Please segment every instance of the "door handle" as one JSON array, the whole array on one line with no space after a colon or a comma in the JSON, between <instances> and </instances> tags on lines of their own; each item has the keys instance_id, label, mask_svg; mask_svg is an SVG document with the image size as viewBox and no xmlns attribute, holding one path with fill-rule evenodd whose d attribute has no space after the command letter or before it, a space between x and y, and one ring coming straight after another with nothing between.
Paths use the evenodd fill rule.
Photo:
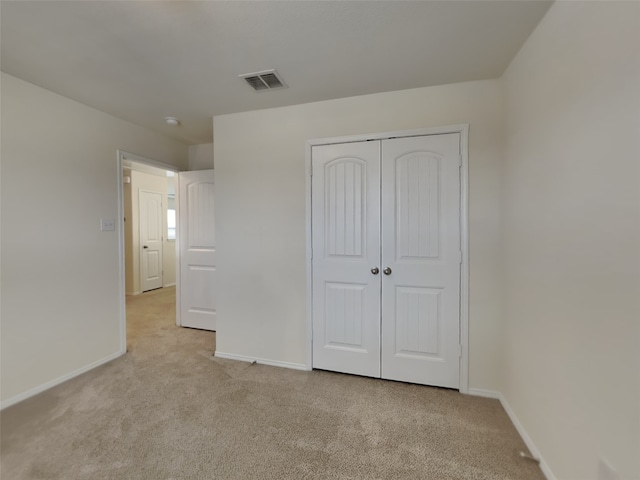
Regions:
<instances>
[{"instance_id":1,"label":"door handle","mask_svg":"<svg viewBox=\"0 0 640 480\"><path fill-rule=\"evenodd\" d=\"M379 273L379 269L376 267L372 268L371 267L371 272L373 275L377 275Z\"/></svg>"},{"instance_id":2,"label":"door handle","mask_svg":"<svg viewBox=\"0 0 640 480\"><path fill-rule=\"evenodd\" d=\"M144 245L143 247L144 249L148 249L148 246Z\"/></svg>"},{"instance_id":3,"label":"door handle","mask_svg":"<svg viewBox=\"0 0 640 480\"><path fill-rule=\"evenodd\" d=\"M387 267L383 270L383 273L386 275L390 275L392 272L391 268Z\"/></svg>"}]
</instances>

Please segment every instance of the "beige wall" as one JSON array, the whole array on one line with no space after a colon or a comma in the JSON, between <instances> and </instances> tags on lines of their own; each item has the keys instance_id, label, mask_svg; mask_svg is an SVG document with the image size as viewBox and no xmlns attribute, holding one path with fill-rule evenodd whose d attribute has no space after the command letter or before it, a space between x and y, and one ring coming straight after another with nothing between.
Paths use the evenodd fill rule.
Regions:
<instances>
[{"instance_id":1,"label":"beige wall","mask_svg":"<svg viewBox=\"0 0 640 480\"><path fill-rule=\"evenodd\" d=\"M556 2L506 71L506 151L504 167L504 225L505 375L501 391L558 480L597 480L598 457L604 457L617 469L621 479L640 479L640 140L640 4L636 2Z\"/></svg>"},{"instance_id":2,"label":"beige wall","mask_svg":"<svg viewBox=\"0 0 640 480\"><path fill-rule=\"evenodd\" d=\"M363 96L296 106L214 117L216 173L216 216L219 253L217 269L219 276L217 348L219 352L299 364L305 364L308 346L306 326L305 219L305 144L308 139L466 123L470 124L470 294L470 386L496 390L499 383L500 281L499 216L502 119L502 95L500 82L492 80Z\"/></svg>"},{"instance_id":3,"label":"beige wall","mask_svg":"<svg viewBox=\"0 0 640 480\"><path fill-rule=\"evenodd\" d=\"M129 172L131 179L131 184L125 184L125 216L127 220L125 231L129 236L125 238L126 260L125 264L126 290L127 294L134 295L141 293L140 241L139 198L140 190L155 192L162 194L164 239L163 246L163 286L169 286L176 283L176 260L175 241L166 239L166 219L168 182L173 180L163 176L155 175L134 170ZM127 204L127 190L131 198L129 211L126 210Z\"/></svg>"},{"instance_id":4,"label":"beige wall","mask_svg":"<svg viewBox=\"0 0 640 480\"><path fill-rule=\"evenodd\" d=\"M99 218L117 219L117 148L132 152L183 168L187 166L187 148L184 144L100 112L10 76L1 74L1 149L2 167L1 190L2 226L1 277L2 293L1 316L1 397L3 404L120 353L118 240L116 231L100 232Z\"/></svg>"},{"instance_id":5,"label":"beige wall","mask_svg":"<svg viewBox=\"0 0 640 480\"><path fill-rule=\"evenodd\" d=\"M189 147L188 154L188 170L205 170L214 168L214 150L213 143L208 144L190 145Z\"/></svg>"}]
</instances>

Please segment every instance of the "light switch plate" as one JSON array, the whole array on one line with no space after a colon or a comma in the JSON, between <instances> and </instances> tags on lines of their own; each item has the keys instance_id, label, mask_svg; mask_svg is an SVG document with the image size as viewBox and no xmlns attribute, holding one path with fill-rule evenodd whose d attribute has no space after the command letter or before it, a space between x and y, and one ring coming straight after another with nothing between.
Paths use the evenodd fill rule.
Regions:
<instances>
[{"instance_id":1,"label":"light switch plate","mask_svg":"<svg viewBox=\"0 0 640 480\"><path fill-rule=\"evenodd\" d=\"M100 227L101 231L114 231L115 229L115 220L113 219L100 219Z\"/></svg>"}]
</instances>

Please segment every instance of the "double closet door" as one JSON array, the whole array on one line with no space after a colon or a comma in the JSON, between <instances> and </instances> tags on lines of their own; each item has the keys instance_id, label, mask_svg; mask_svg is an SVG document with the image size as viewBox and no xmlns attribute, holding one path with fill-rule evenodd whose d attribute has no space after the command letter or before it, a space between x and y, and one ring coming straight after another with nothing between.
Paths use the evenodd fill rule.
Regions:
<instances>
[{"instance_id":1,"label":"double closet door","mask_svg":"<svg viewBox=\"0 0 640 480\"><path fill-rule=\"evenodd\" d=\"M313 367L340 372L452 388L459 388L460 268L461 258L460 213L460 133L452 133L316 146L312 147L312 283Z\"/></svg>"}]
</instances>

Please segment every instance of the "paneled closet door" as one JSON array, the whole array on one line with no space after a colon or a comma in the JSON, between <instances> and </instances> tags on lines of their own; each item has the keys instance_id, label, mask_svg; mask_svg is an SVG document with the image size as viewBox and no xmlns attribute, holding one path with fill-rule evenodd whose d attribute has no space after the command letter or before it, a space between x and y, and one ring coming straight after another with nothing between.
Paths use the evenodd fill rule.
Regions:
<instances>
[{"instance_id":1,"label":"paneled closet door","mask_svg":"<svg viewBox=\"0 0 640 480\"><path fill-rule=\"evenodd\" d=\"M380 234L380 141L314 146L312 150L312 257L313 278L313 367L366 376L380 377Z\"/></svg>"},{"instance_id":2,"label":"paneled closet door","mask_svg":"<svg viewBox=\"0 0 640 480\"><path fill-rule=\"evenodd\" d=\"M460 228L460 135L449 134L391 139L382 141L382 378L453 388L459 388L459 317L461 245Z\"/></svg>"}]
</instances>

